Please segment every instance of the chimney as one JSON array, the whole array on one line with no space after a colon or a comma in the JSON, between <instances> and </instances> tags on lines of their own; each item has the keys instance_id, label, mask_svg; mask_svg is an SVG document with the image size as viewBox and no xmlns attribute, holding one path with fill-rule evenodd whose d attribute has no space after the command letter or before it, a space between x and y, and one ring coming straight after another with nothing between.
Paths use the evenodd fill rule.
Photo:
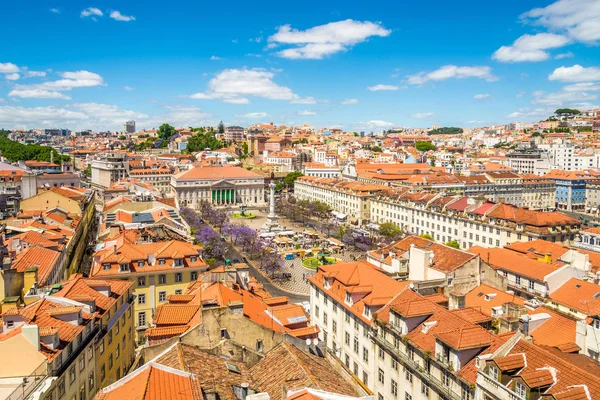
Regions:
<instances>
[{"instance_id":1,"label":"chimney","mask_svg":"<svg viewBox=\"0 0 600 400\"><path fill-rule=\"evenodd\" d=\"M22 328L22 333L25 338L39 351L40 349L40 345L39 326L37 325L24 325Z\"/></svg>"},{"instance_id":2,"label":"chimney","mask_svg":"<svg viewBox=\"0 0 600 400\"><path fill-rule=\"evenodd\" d=\"M247 382L243 382L240 386L241 386L241 400L246 400L246 399L248 395L249 385Z\"/></svg>"},{"instance_id":3,"label":"chimney","mask_svg":"<svg viewBox=\"0 0 600 400\"><path fill-rule=\"evenodd\" d=\"M117 245L115 245L117 244L113 245L113 254L116 255L117 255Z\"/></svg>"}]
</instances>

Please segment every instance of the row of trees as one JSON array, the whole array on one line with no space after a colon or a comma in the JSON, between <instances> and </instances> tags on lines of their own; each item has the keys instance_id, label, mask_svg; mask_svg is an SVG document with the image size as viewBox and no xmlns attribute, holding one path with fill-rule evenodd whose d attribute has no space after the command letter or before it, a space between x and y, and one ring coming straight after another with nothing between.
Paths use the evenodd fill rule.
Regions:
<instances>
[{"instance_id":1,"label":"row of trees","mask_svg":"<svg viewBox=\"0 0 600 400\"><path fill-rule=\"evenodd\" d=\"M315 218L319 220L324 220L329 218L330 214L330 207L325 203L319 201L299 200L291 196L289 196L280 200L277 204L278 212L296 222L305 221Z\"/></svg>"},{"instance_id":2,"label":"row of trees","mask_svg":"<svg viewBox=\"0 0 600 400\"><path fill-rule=\"evenodd\" d=\"M27 145L8 139L7 135L10 131L2 130L0 132L0 151L5 158L12 162L24 160L50 161L52 152L54 162L59 164L63 161L69 161L71 157L60 155L57 151L51 147L34 144L27 144Z\"/></svg>"},{"instance_id":3,"label":"row of trees","mask_svg":"<svg viewBox=\"0 0 600 400\"><path fill-rule=\"evenodd\" d=\"M463 133L463 129L458 127L441 127L439 128L433 129L428 132L429 135L444 134L461 134Z\"/></svg>"}]
</instances>

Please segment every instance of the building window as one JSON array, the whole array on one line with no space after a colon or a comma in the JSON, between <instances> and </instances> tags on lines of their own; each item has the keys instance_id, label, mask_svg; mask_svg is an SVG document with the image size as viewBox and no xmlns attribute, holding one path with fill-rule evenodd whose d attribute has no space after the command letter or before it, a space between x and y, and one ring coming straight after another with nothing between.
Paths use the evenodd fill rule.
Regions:
<instances>
[{"instance_id":1,"label":"building window","mask_svg":"<svg viewBox=\"0 0 600 400\"><path fill-rule=\"evenodd\" d=\"M392 379L391 382L391 386L390 391L393 397L396 398L398 393L398 386L396 381Z\"/></svg>"},{"instance_id":2,"label":"building window","mask_svg":"<svg viewBox=\"0 0 600 400\"><path fill-rule=\"evenodd\" d=\"M85 355L84 355L80 358L79 363L79 367L80 371L83 371L85 368Z\"/></svg>"},{"instance_id":3,"label":"building window","mask_svg":"<svg viewBox=\"0 0 600 400\"><path fill-rule=\"evenodd\" d=\"M113 336L112 331L111 329L108 333L107 338L108 336L108 344L109 346L112 342L113 340Z\"/></svg>"},{"instance_id":4,"label":"building window","mask_svg":"<svg viewBox=\"0 0 600 400\"><path fill-rule=\"evenodd\" d=\"M106 369L105 364L102 364L100 372L100 382L103 382L105 379Z\"/></svg>"},{"instance_id":5,"label":"building window","mask_svg":"<svg viewBox=\"0 0 600 400\"><path fill-rule=\"evenodd\" d=\"M69 383L71 384L75 381L76 377L76 370L75 366L72 366L69 371Z\"/></svg>"},{"instance_id":6,"label":"building window","mask_svg":"<svg viewBox=\"0 0 600 400\"><path fill-rule=\"evenodd\" d=\"M196 256L190 256L190 262L192 263L196 262L197 258Z\"/></svg>"},{"instance_id":7,"label":"building window","mask_svg":"<svg viewBox=\"0 0 600 400\"><path fill-rule=\"evenodd\" d=\"M490 365L488 369L489 374L493 379L497 381L498 379L498 369L495 367Z\"/></svg>"},{"instance_id":8,"label":"building window","mask_svg":"<svg viewBox=\"0 0 600 400\"><path fill-rule=\"evenodd\" d=\"M368 362L369 360L369 356L368 349L365 347L363 347L363 360L364 362Z\"/></svg>"},{"instance_id":9,"label":"building window","mask_svg":"<svg viewBox=\"0 0 600 400\"><path fill-rule=\"evenodd\" d=\"M445 370L442 370L442 382L444 386L449 386L449 372Z\"/></svg>"},{"instance_id":10,"label":"building window","mask_svg":"<svg viewBox=\"0 0 600 400\"><path fill-rule=\"evenodd\" d=\"M166 291L160 291L159 294L159 302L163 302L166 301Z\"/></svg>"},{"instance_id":11,"label":"building window","mask_svg":"<svg viewBox=\"0 0 600 400\"><path fill-rule=\"evenodd\" d=\"M528 285L528 289L532 291L535 289L535 281L531 280L529 280Z\"/></svg>"},{"instance_id":12,"label":"building window","mask_svg":"<svg viewBox=\"0 0 600 400\"><path fill-rule=\"evenodd\" d=\"M345 343L348 347L350 344L350 334L347 332L346 331L344 336L345 338Z\"/></svg>"},{"instance_id":13,"label":"building window","mask_svg":"<svg viewBox=\"0 0 600 400\"><path fill-rule=\"evenodd\" d=\"M137 268L141 268L144 267L145 261L143 260L138 260L137 266L139 267Z\"/></svg>"},{"instance_id":14,"label":"building window","mask_svg":"<svg viewBox=\"0 0 600 400\"><path fill-rule=\"evenodd\" d=\"M519 396L521 399L525 399L526 397L526 392L527 394L526 388L522 383L517 381L515 384L515 391Z\"/></svg>"},{"instance_id":15,"label":"building window","mask_svg":"<svg viewBox=\"0 0 600 400\"><path fill-rule=\"evenodd\" d=\"M111 353L109 356L108 365L108 369L111 370L112 370L113 366L113 356Z\"/></svg>"},{"instance_id":16,"label":"building window","mask_svg":"<svg viewBox=\"0 0 600 400\"><path fill-rule=\"evenodd\" d=\"M259 340L256 341L256 351L258 352L262 352L263 350L263 341L259 339Z\"/></svg>"},{"instance_id":17,"label":"building window","mask_svg":"<svg viewBox=\"0 0 600 400\"><path fill-rule=\"evenodd\" d=\"M398 364L397 360L392 358L391 363L392 369L397 371L398 369Z\"/></svg>"},{"instance_id":18,"label":"building window","mask_svg":"<svg viewBox=\"0 0 600 400\"><path fill-rule=\"evenodd\" d=\"M378 353L379 357L381 360L385 360L385 353L382 347L379 347L378 349Z\"/></svg>"},{"instance_id":19,"label":"building window","mask_svg":"<svg viewBox=\"0 0 600 400\"><path fill-rule=\"evenodd\" d=\"M359 341L357 337L354 337L354 351L357 355L359 351Z\"/></svg>"},{"instance_id":20,"label":"building window","mask_svg":"<svg viewBox=\"0 0 600 400\"><path fill-rule=\"evenodd\" d=\"M64 379L63 379L59 381L58 386L58 393L59 397L60 397L64 396L65 392L65 383Z\"/></svg>"},{"instance_id":21,"label":"building window","mask_svg":"<svg viewBox=\"0 0 600 400\"><path fill-rule=\"evenodd\" d=\"M100 341L99 349L101 356L104 352L104 340L102 339L101 343Z\"/></svg>"},{"instance_id":22,"label":"building window","mask_svg":"<svg viewBox=\"0 0 600 400\"><path fill-rule=\"evenodd\" d=\"M162 274L163 275L159 275L159 284L166 284L166 275Z\"/></svg>"},{"instance_id":23,"label":"building window","mask_svg":"<svg viewBox=\"0 0 600 400\"><path fill-rule=\"evenodd\" d=\"M421 392L424 397L429 398L429 387L423 382L422 381L421 388Z\"/></svg>"},{"instance_id":24,"label":"building window","mask_svg":"<svg viewBox=\"0 0 600 400\"><path fill-rule=\"evenodd\" d=\"M175 289L175 294L178 295L182 294L182 290L181 289L177 289L176 291Z\"/></svg>"},{"instance_id":25,"label":"building window","mask_svg":"<svg viewBox=\"0 0 600 400\"><path fill-rule=\"evenodd\" d=\"M158 260L158 264L161 265L165 265L165 263L166 263L164 258L162 258Z\"/></svg>"},{"instance_id":26,"label":"building window","mask_svg":"<svg viewBox=\"0 0 600 400\"><path fill-rule=\"evenodd\" d=\"M120 355L120 343L117 343L116 347L115 356L116 359L119 359Z\"/></svg>"},{"instance_id":27,"label":"building window","mask_svg":"<svg viewBox=\"0 0 600 400\"><path fill-rule=\"evenodd\" d=\"M337 334L337 323L334 319L332 322L332 330L334 334Z\"/></svg>"},{"instance_id":28,"label":"building window","mask_svg":"<svg viewBox=\"0 0 600 400\"><path fill-rule=\"evenodd\" d=\"M175 276L175 282L182 282L182 273L176 273Z\"/></svg>"},{"instance_id":29,"label":"building window","mask_svg":"<svg viewBox=\"0 0 600 400\"><path fill-rule=\"evenodd\" d=\"M378 370L378 382L383 385L384 385L385 379L384 372L380 367Z\"/></svg>"},{"instance_id":30,"label":"building window","mask_svg":"<svg viewBox=\"0 0 600 400\"><path fill-rule=\"evenodd\" d=\"M145 305L146 303L146 295L144 294L139 294L138 297L138 305Z\"/></svg>"},{"instance_id":31,"label":"building window","mask_svg":"<svg viewBox=\"0 0 600 400\"><path fill-rule=\"evenodd\" d=\"M198 278L198 272L196 271L192 271L190 275L191 281L196 281Z\"/></svg>"},{"instance_id":32,"label":"building window","mask_svg":"<svg viewBox=\"0 0 600 400\"><path fill-rule=\"evenodd\" d=\"M138 315L138 326L145 326L146 324L146 312L139 312Z\"/></svg>"},{"instance_id":33,"label":"building window","mask_svg":"<svg viewBox=\"0 0 600 400\"><path fill-rule=\"evenodd\" d=\"M516 285L520 285L521 283L521 277L519 276L517 276L515 277Z\"/></svg>"},{"instance_id":34,"label":"building window","mask_svg":"<svg viewBox=\"0 0 600 400\"><path fill-rule=\"evenodd\" d=\"M143 287L146 286L146 281L145 277L138 277L138 285L139 287Z\"/></svg>"},{"instance_id":35,"label":"building window","mask_svg":"<svg viewBox=\"0 0 600 400\"><path fill-rule=\"evenodd\" d=\"M405 371L405 380L410 384L412 384L413 380L413 376L411 372L407 369Z\"/></svg>"},{"instance_id":36,"label":"building window","mask_svg":"<svg viewBox=\"0 0 600 400\"><path fill-rule=\"evenodd\" d=\"M405 400L412 400L412 397L409 393L405 392Z\"/></svg>"},{"instance_id":37,"label":"building window","mask_svg":"<svg viewBox=\"0 0 600 400\"><path fill-rule=\"evenodd\" d=\"M365 386L368 386L368 375L366 371L363 371L363 378L362 380Z\"/></svg>"},{"instance_id":38,"label":"building window","mask_svg":"<svg viewBox=\"0 0 600 400\"><path fill-rule=\"evenodd\" d=\"M89 373L88 382L88 386L90 391L92 391L95 385L94 375L94 371L92 371Z\"/></svg>"}]
</instances>

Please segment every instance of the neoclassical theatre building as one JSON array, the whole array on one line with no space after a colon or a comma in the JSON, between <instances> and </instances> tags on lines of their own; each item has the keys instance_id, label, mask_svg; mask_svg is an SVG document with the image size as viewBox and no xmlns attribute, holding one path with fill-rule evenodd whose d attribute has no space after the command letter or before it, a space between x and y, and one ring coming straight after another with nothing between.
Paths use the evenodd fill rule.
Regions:
<instances>
[{"instance_id":1,"label":"neoclassical theatre building","mask_svg":"<svg viewBox=\"0 0 600 400\"><path fill-rule=\"evenodd\" d=\"M232 206L265 206L264 190L265 180L263 176L240 167L230 166L219 166L217 167L197 167L180 173L172 177L171 184L176 194L177 206L182 207L197 208L202 200L208 201L215 205Z\"/></svg>"}]
</instances>

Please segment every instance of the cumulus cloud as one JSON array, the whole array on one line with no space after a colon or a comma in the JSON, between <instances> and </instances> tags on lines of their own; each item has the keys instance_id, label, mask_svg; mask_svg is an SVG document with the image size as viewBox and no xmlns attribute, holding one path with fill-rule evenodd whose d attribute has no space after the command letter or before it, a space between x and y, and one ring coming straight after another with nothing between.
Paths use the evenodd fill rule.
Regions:
<instances>
[{"instance_id":1,"label":"cumulus cloud","mask_svg":"<svg viewBox=\"0 0 600 400\"><path fill-rule=\"evenodd\" d=\"M211 62L212 61L217 61L222 60L224 59L218 56L213 55L213 56L210 57Z\"/></svg>"},{"instance_id":2,"label":"cumulus cloud","mask_svg":"<svg viewBox=\"0 0 600 400\"><path fill-rule=\"evenodd\" d=\"M571 90L561 90L556 92L546 93L540 93L533 98L532 104L540 104L559 107L563 106L579 104L583 102L588 102L597 99L597 95L586 92L588 91L575 90L572 87Z\"/></svg>"},{"instance_id":3,"label":"cumulus cloud","mask_svg":"<svg viewBox=\"0 0 600 400\"><path fill-rule=\"evenodd\" d=\"M554 58L557 60L568 58L570 58L574 57L574 55L573 53L569 51L570 52L561 53L556 55Z\"/></svg>"},{"instance_id":4,"label":"cumulus cloud","mask_svg":"<svg viewBox=\"0 0 600 400\"><path fill-rule=\"evenodd\" d=\"M556 69L549 75L548 79L566 82L579 82L600 81L600 67L584 67L578 64L576 64L571 67L567 67L563 66Z\"/></svg>"},{"instance_id":5,"label":"cumulus cloud","mask_svg":"<svg viewBox=\"0 0 600 400\"><path fill-rule=\"evenodd\" d=\"M273 80L275 73L259 69L227 69L220 72L208 82L208 90L187 96L194 99L218 99L222 101L237 104L248 104L250 96L276 100L285 100L297 103L313 101L315 99L309 98L303 98L293 92L290 88L276 84Z\"/></svg>"},{"instance_id":6,"label":"cumulus cloud","mask_svg":"<svg viewBox=\"0 0 600 400\"><path fill-rule=\"evenodd\" d=\"M412 118L422 119L427 118L433 117L435 114L432 112L423 112L421 113L416 113L411 115Z\"/></svg>"},{"instance_id":7,"label":"cumulus cloud","mask_svg":"<svg viewBox=\"0 0 600 400\"><path fill-rule=\"evenodd\" d=\"M472 97L475 99L484 99L489 98L492 96L489 94L477 94Z\"/></svg>"},{"instance_id":8,"label":"cumulus cloud","mask_svg":"<svg viewBox=\"0 0 600 400\"><path fill-rule=\"evenodd\" d=\"M370 86L369 85L368 90L373 91L394 91L399 90L399 87L394 85L393 85L377 84L379 85Z\"/></svg>"},{"instance_id":9,"label":"cumulus cloud","mask_svg":"<svg viewBox=\"0 0 600 400\"><path fill-rule=\"evenodd\" d=\"M502 46L493 54L492 58L501 62L535 62L547 60L550 56L545 50L561 47L571 42L571 39L563 35L548 33L540 33L533 35L525 34L519 38L510 46Z\"/></svg>"},{"instance_id":10,"label":"cumulus cloud","mask_svg":"<svg viewBox=\"0 0 600 400\"><path fill-rule=\"evenodd\" d=\"M585 82L583 83L577 83L563 87L563 90L571 92L571 91L580 92L600 91L600 83Z\"/></svg>"},{"instance_id":11,"label":"cumulus cloud","mask_svg":"<svg viewBox=\"0 0 600 400\"><path fill-rule=\"evenodd\" d=\"M465 66L447 65L431 72L427 72L423 71L416 74L407 76L407 82L410 84L422 84L429 81L440 81L450 79L480 78L490 82L499 80L497 79L499 78L491 74L491 68L488 66Z\"/></svg>"},{"instance_id":12,"label":"cumulus cloud","mask_svg":"<svg viewBox=\"0 0 600 400\"><path fill-rule=\"evenodd\" d=\"M534 118L534 119L541 118L545 118L553 113L553 110L546 108L538 108L532 109L526 108L522 108L515 112L506 115L505 117L509 119L513 119Z\"/></svg>"},{"instance_id":13,"label":"cumulus cloud","mask_svg":"<svg viewBox=\"0 0 600 400\"><path fill-rule=\"evenodd\" d=\"M18 73L12 73L8 74L5 74L5 78L8 80L16 80L20 79L20 74Z\"/></svg>"},{"instance_id":14,"label":"cumulus cloud","mask_svg":"<svg viewBox=\"0 0 600 400\"><path fill-rule=\"evenodd\" d=\"M50 12L57 14L60 14L60 10L56 8L50 8Z\"/></svg>"},{"instance_id":15,"label":"cumulus cloud","mask_svg":"<svg viewBox=\"0 0 600 400\"><path fill-rule=\"evenodd\" d=\"M8 74L11 73L18 73L20 70L20 68L16 65L12 63L0 63L0 73Z\"/></svg>"},{"instance_id":16,"label":"cumulus cloud","mask_svg":"<svg viewBox=\"0 0 600 400\"><path fill-rule=\"evenodd\" d=\"M44 71L27 71L25 72L25 76L26 78L39 77L44 77L46 76L46 72Z\"/></svg>"},{"instance_id":17,"label":"cumulus cloud","mask_svg":"<svg viewBox=\"0 0 600 400\"><path fill-rule=\"evenodd\" d=\"M0 125L13 128L21 128L26 129L53 126L67 127L71 129L120 130L125 121L134 119L140 128L149 128L156 127L165 122L175 126L198 126L207 124L206 118L211 117L210 113L205 112L198 107L182 106L165 106L163 113L152 116L132 110L123 109L116 105L97 103L77 103L59 107L54 106L42 107L32 107L0 106Z\"/></svg>"},{"instance_id":18,"label":"cumulus cloud","mask_svg":"<svg viewBox=\"0 0 600 400\"><path fill-rule=\"evenodd\" d=\"M381 129L390 128L394 126L395 125L394 123L382 120L371 120L367 122L367 126L371 129Z\"/></svg>"},{"instance_id":19,"label":"cumulus cloud","mask_svg":"<svg viewBox=\"0 0 600 400\"><path fill-rule=\"evenodd\" d=\"M339 52L347 50L357 44L365 41L372 37L386 37L392 32L384 28L380 24L368 21L363 22L348 19L343 21L333 22L303 30L293 29L289 24L279 27L277 32L268 38L269 48L281 45L292 45L292 47L276 52L278 56L289 59L320 59Z\"/></svg>"},{"instance_id":20,"label":"cumulus cloud","mask_svg":"<svg viewBox=\"0 0 600 400\"><path fill-rule=\"evenodd\" d=\"M123 89L127 91L134 91L135 89L135 88L128 86L124 86Z\"/></svg>"},{"instance_id":21,"label":"cumulus cloud","mask_svg":"<svg viewBox=\"0 0 600 400\"><path fill-rule=\"evenodd\" d=\"M80 15L82 18L91 17L95 20L95 17L101 17L105 14L99 9L94 7L90 7L81 11Z\"/></svg>"},{"instance_id":22,"label":"cumulus cloud","mask_svg":"<svg viewBox=\"0 0 600 400\"><path fill-rule=\"evenodd\" d=\"M342 101L341 104L345 105L349 105L358 104L359 102L359 100L354 98L350 98Z\"/></svg>"},{"instance_id":23,"label":"cumulus cloud","mask_svg":"<svg viewBox=\"0 0 600 400\"><path fill-rule=\"evenodd\" d=\"M521 18L526 22L536 25L545 27L551 30L563 32L570 37L575 40L588 43L593 43L600 39L600 24L597 23L600 19L600 7L598 1L592 0L560 0L551 4L546 7L533 9L521 15Z\"/></svg>"},{"instance_id":24,"label":"cumulus cloud","mask_svg":"<svg viewBox=\"0 0 600 400\"><path fill-rule=\"evenodd\" d=\"M269 114L265 112L253 112L251 113L241 114L237 114L236 117L239 118L265 118L269 116Z\"/></svg>"},{"instance_id":25,"label":"cumulus cloud","mask_svg":"<svg viewBox=\"0 0 600 400\"><path fill-rule=\"evenodd\" d=\"M10 91L8 95L10 97L28 98L51 99L61 99L70 100L71 97L60 92L55 91L51 91L43 89L15 89Z\"/></svg>"},{"instance_id":26,"label":"cumulus cloud","mask_svg":"<svg viewBox=\"0 0 600 400\"><path fill-rule=\"evenodd\" d=\"M121 14L120 12L115 10L116 11L112 11L109 16L113 19L117 21L126 22L134 21L137 19L133 16L129 16Z\"/></svg>"},{"instance_id":27,"label":"cumulus cloud","mask_svg":"<svg viewBox=\"0 0 600 400\"><path fill-rule=\"evenodd\" d=\"M50 91L57 91L59 92L72 90L73 88L101 86L105 84L102 77L98 74L89 71L81 70L82 71L66 72L58 74L63 78L58 80L39 83L40 84L18 85L14 88L20 90L35 89L40 89Z\"/></svg>"},{"instance_id":28,"label":"cumulus cloud","mask_svg":"<svg viewBox=\"0 0 600 400\"><path fill-rule=\"evenodd\" d=\"M312 116L318 114L315 111L305 110L304 111L300 111L298 114L302 116Z\"/></svg>"}]
</instances>

